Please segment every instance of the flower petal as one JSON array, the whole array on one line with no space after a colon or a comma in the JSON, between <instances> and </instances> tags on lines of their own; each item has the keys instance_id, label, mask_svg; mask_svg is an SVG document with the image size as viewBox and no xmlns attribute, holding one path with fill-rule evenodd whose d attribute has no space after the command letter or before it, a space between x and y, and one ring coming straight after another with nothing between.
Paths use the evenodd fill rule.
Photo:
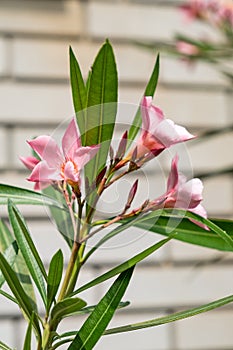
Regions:
<instances>
[{"instance_id":1,"label":"flower petal","mask_svg":"<svg viewBox=\"0 0 233 350\"><path fill-rule=\"evenodd\" d=\"M31 156L27 157L19 157L19 158L22 162L29 170L33 170L36 165L41 161L39 160L35 157Z\"/></svg>"},{"instance_id":2,"label":"flower petal","mask_svg":"<svg viewBox=\"0 0 233 350\"><path fill-rule=\"evenodd\" d=\"M98 151L100 146L98 145L92 145L94 146L80 147L74 154L74 159L75 164L77 164L79 170L80 170L95 156Z\"/></svg>"},{"instance_id":3,"label":"flower petal","mask_svg":"<svg viewBox=\"0 0 233 350\"><path fill-rule=\"evenodd\" d=\"M62 179L57 169L55 168L50 168L46 162L44 161L42 161L36 165L33 170L29 178L28 177L28 181L39 182L50 182L51 180L56 181L58 181Z\"/></svg>"},{"instance_id":4,"label":"flower petal","mask_svg":"<svg viewBox=\"0 0 233 350\"><path fill-rule=\"evenodd\" d=\"M160 122L165 118L161 109L153 105L152 104L152 97L150 96L145 96L142 101L141 107L142 119L142 133L146 131L147 131L152 134L154 134L155 129Z\"/></svg>"},{"instance_id":5,"label":"flower petal","mask_svg":"<svg viewBox=\"0 0 233 350\"><path fill-rule=\"evenodd\" d=\"M166 147L169 147L174 144L181 142L186 141L195 137L195 136L191 134L183 127L175 124L172 120L168 119L164 119L157 127L156 130L156 134L155 136L159 141L161 143Z\"/></svg>"},{"instance_id":6,"label":"flower petal","mask_svg":"<svg viewBox=\"0 0 233 350\"><path fill-rule=\"evenodd\" d=\"M199 205L192 209L190 211L201 216L205 218L207 218L207 213L204 207L200 204ZM205 229L206 230L210 230L207 225L197 222L196 220L190 219L192 222L201 227Z\"/></svg>"},{"instance_id":7,"label":"flower petal","mask_svg":"<svg viewBox=\"0 0 233 350\"><path fill-rule=\"evenodd\" d=\"M57 144L54 139L49 136L45 135L42 135L33 140L29 141L28 142L28 143L37 154L44 160L45 160L50 167L59 167L59 165L63 160L63 158L59 148Z\"/></svg>"},{"instance_id":8,"label":"flower petal","mask_svg":"<svg viewBox=\"0 0 233 350\"><path fill-rule=\"evenodd\" d=\"M178 155L177 155L173 158L172 162L171 169L168 179L167 184L167 192L174 191L175 191L178 184L178 170L177 166L178 162Z\"/></svg>"},{"instance_id":9,"label":"flower petal","mask_svg":"<svg viewBox=\"0 0 233 350\"><path fill-rule=\"evenodd\" d=\"M200 179L196 178L194 178L185 183L178 188L177 201L176 206L180 206L186 209L189 208L193 209L199 205L203 198L202 197L203 185Z\"/></svg>"},{"instance_id":10,"label":"flower petal","mask_svg":"<svg viewBox=\"0 0 233 350\"><path fill-rule=\"evenodd\" d=\"M65 181L69 181L69 180L75 183L79 183L80 181L80 175L79 171L76 170L72 161L67 161L64 168L64 177Z\"/></svg>"},{"instance_id":11,"label":"flower petal","mask_svg":"<svg viewBox=\"0 0 233 350\"><path fill-rule=\"evenodd\" d=\"M81 144L77 130L76 121L75 123L74 117L71 122L69 124L62 139L62 147L64 155L68 158L73 159L74 153L77 149L81 147Z\"/></svg>"}]
</instances>

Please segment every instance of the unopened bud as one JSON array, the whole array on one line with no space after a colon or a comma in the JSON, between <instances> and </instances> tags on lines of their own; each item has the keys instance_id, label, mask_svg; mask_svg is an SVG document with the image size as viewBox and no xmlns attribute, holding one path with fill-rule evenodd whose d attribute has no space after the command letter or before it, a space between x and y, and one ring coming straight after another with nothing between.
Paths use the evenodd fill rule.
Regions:
<instances>
[{"instance_id":1,"label":"unopened bud","mask_svg":"<svg viewBox=\"0 0 233 350\"><path fill-rule=\"evenodd\" d=\"M99 173L97 176L95 184L96 184L96 187L98 187L98 186L102 180L106 173L107 167L106 165Z\"/></svg>"},{"instance_id":2,"label":"unopened bud","mask_svg":"<svg viewBox=\"0 0 233 350\"><path fill-rule=\"evenodd\" d=\"M118 149L116 153L115 160L118 161L122 159L124 155L126 150L127 142L128 133L129 132L125 131L119 143Z\"/></svg>"},{"instance_id":3,"label":"unopened bud","mask_svg":"<svg viewBox=\"0 0 233 350\"><path fill-rule=\"evenodd\" d=\"M114 151L112 146L110 144L109 153L110 161L112 164L114 157Z\"/></svg>"},{"instance_id":4,"label":"unopened bud","mask_svg":"<svg viewBox=\"0 0 233 350\"><path fill-rule=\"evenodd\" d=\"M124 209L122 213L122 215L129 209L136 194L138 186L138 178L134 183L130 190L126 204Z\"/></svg>"}]
</instances>

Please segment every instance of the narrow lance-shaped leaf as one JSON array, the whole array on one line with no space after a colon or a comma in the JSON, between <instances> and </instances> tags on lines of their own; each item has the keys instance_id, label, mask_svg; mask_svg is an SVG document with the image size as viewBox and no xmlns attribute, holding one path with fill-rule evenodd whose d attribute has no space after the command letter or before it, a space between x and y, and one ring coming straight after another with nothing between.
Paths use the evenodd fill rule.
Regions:
<instances>
[{"instance_id":1,"label":"narrow lance-shaped leaf","mask_svg":"<svg viewBox=\"0 0 233 350\"><path fill-rule=\"evenodd\" d=\"M89 80L87 104L87 112L85 118L85 132L82 136L82 142L83 146L100 145L100 149L96 156L85 166L85 174L91 185L100 171L105 165L114 128L117 109L117 103L118 85L116 64L113 51L110 44L107 40L100 50L94 62ZM94 195L88 198L91 206L91 204Z\"/></svg>"},{"instance_id":2,"label":"narrow lance-shaped leaf","mask_svg":"<svg viewBox=\"0 0 233 350\"><path fill-rule=\"evenodd\" d=\"M4 252L3 254L5 258L8 262L11 267L12 267L14 263L18 253L18 247L16 241L14 241ZM5 279L3 275L0 270L0 288L1 288L5 281Z\"/></svg>"},{"instance_id":3,"label":"narrow lance-shaped leaf","mask_svg":"<svg viewBox=\"0 0 233 350\"><path fill-rule=\"evenodd\" d=\"M32 330L32 326L35 315L34 316L34 312L31 317L30 322L29 322L26 334L24 342L23 350L31 350L31 346Z\"/></svg>"},{"instance_id":4,"label":"narrow lance-shaped leaf","mask_svg":"<svg viewBox=\"0 0 233 350\"><path fill-rule=\"evenodd\" d=\"M46 294L44 282L44 278L48 278L43 264L41 260L34 244L31 238L25 223L22 217L19 212L11 201L9 201L8 208L9 216L12 227L13 228L17 243L27 266L30 272L31 276L34 281L46 306Z\"/></svg>"},{"instance_id":5,"label":"narrow lance-shaped leaf","mask_svg":"<svg viewBox=\"0 0 233 350\"><path fill-rule=\"evenodd\" d=\"M55 320L59 320L61 319L69 316L75 314L84 307L86 306L86 302L79 298L66 298L56 304L53 308L51 312L51 318Z\"/></svg>"},{"instance_id":6,"label":"narrow lance-shaped leaf","mask_svg":"<svg viewBox=\"0 0 233 350\"><path fill-rule=\"evenodd\" d=\"M13 243L14 239L10 230L6 223L2 220L0 220L0 251L2 252L6 250L9 246L9 245Z\"/></svg>"},{"instance_id":7,"label":"narrow lance-shaped leaf","mask_svg":"<svg viewBox=\"0 0 233 350\"><path fill-rule=\"evenodd\" d=\"M63 258L62 251L58 250L53 257L50 264L49 269L48 275L47 290L47 304L46 308L48 313L52 304L54 300L60 284L62 276L63 268Z\"/></svg>"},{"instance_id":8,"label":"narrow lance-shaped leaf","mask_svg":"<svg viewBox=\"0 0 233 350\"><path fill-rule=\"evenodd\" d=\"M136 265L138 263L146 258L160 248L170 240L172 238L169 238L162 240L159 242L146 249L123 263L112 269L88 283L82 286L77 290L72 293L72 295L74 295L105 281L121 273L131 267Z\"/></svg>"},{"instance_id":9,"label":"narrow lance-shaped leaf","mask_svg":"<svg viewBox=\"0 0 233 350\"><path fill-rule=\"evenodd\" d=\"M11 348L7 345L0 341L0 349L3 350L14 350Z\"/></svg>"},{"instance_id":10,"label":"narrow lance-shaped leaf","mask_svg":"<svg viewBox=\"0 0 233 350\"><path fill-rule=\"evenodd\" d=\"M18 279L16 274L6 260L2 254L0 252L0 268L4 276L6 281L14 296L17 301L20 308L22 309L28 320L31 318L32 313L36 311L32 306L30 300L27 295L24 291ZM39 337L41 335L38 321L35 317L35 319L33 322L33 326Z\"/></svg>"},{"instance_id":11,"label":"narrow lance-shaped leaf","mask_svg":"<svg viewBox=\"0 0 233 350\"><path fill-rule=\"evenodd\" d=\"M123 296L132 276L133 271L135 267L131 267L131 268L125 271L121 274L119 276L110 288L84 323L76 336L74 340L68 348L68 350L91 350L95 345L98 341L101 336L104 332L107 326L111 320Z\"/></svg>"},{"instance_id":12,"label":"narrow lance-shaped leaf","mask_svg":"<svg viewBox=\"0 0 233 350\"><path fill-rule=\"evenodd\" d=\"M70 248L72 247L73 242L72 240L74 236L73 227L70 215L68 210L65 210L50 206L49 209L51 213L52 217L56 224L58 230L67 243ZM53 198L60 203L65 207L66 205L64 198L64 197L59 191L55 189L51 186L50 186L43 190L43 193Z\"/></svg>"},{"instance_id":13,"label":"narrow lance-shaped leaf","mask_svg":"<svg viewBox=\"0 0 233 350\"><path fill-rule=\"evenodd\" d=\"M69 52L70 56L70 79L72 92L74 109L76 114L77 119L77 123L79 127L80 133L83 134L85 133L85 116L87 104L87 93L84 81L82 75L80 67L77 60L71 47L70 48Z\"/></svg>"},{"instance_id":14,"label":"narrow lance-shaped leaf","mask_svg":"<svg viewBox=\"0 0 233 350\"><path fill-rule=\"evenodd\" d=\"M34 308L35 307L36 309L36 300L29 272L20 251L18 251L16 256L15 257L14 264L12 265L10 264L15 272L16 272L18 278L24 290L29 297ZM14 238L12 233L4 221L0 220L0 250L4 251L9 244L14 242ZM8 258L7 261L9 262Z\"/></svg>"},{"instance_id":15,"label":"narrow lance-shaped leaf","mask_svg":"<svg viewBox=\"0 0 233 350\"><path fill-rule=\"evenodd\" d=\"M0 204L7 204L8 200L12 200L15 204L20 204L39 205L43 205L54 206L63 209L65 208L59 203L52 198L49 197L37 192L30 190L13 186L11 186L4 184L0 184Z\"/></svg>"},{"instance_id":16,"label":"narrow lance-shaped leaf","mask_svg":"<svg viewBox=\"0 0 233 350\"><path fill-rule=\"evenodd\" d=\"M213 221L206 219L185 210L159 210L143 217L139 220L134 221L134 225L140 228L167 236L175 232L174 238L189 243L225 251L233 251L233 242L232 221L223 221L219 220ZM211 230L206 230L190 221L192 219L207 226Z\"/></svg>"},{"instance_id":17,"label":"narrow lance-shaped leaf","mask_svg":"<svg viewBox=\"0 0 233 350\"><path fill-rule=\"evenodd\" d=\"M144 95L145 96L154 96L154 94L156 90L157 85L159 76L159 68L160 64L159 60L159 56L158 54L155 64L150 78L145 90ZM128 137L128 142L127 147L128 149L137 135L142 123L141 112L140 107L139 107L129 130Z\"/></svg>"},{"instance_id":18,"label":"narrow lance-shaped leaf","mask_svg":"<svg viewBox=\"0 0 233 350\"><path fill-rule=\"evenodd\" d=\"M106 336L108 334L113 334L132 331L150 327L158 326L164 324L174 322L183 319L191 317L202 313L207 312L233 302L233 295L226 297L207 304L201 306L176 313L166 316L150 320L143 322L131 324L123 326L110 329L105 332Z\"/></svg>"}]
</instances>

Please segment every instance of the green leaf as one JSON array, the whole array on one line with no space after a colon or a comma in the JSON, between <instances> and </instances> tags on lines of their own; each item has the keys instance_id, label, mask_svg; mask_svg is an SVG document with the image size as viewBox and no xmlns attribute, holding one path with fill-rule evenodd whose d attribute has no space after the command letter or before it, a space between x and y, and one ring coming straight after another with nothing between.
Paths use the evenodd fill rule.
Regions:
<instances>
[{"instance_id":1,"label":"green leaf","mask_svg":"<svg viewBox=\"0 0 233 350\"><path fill-rule=\"evenodd\" d=\"M14 263L12 267L14 271L15 271L24 290L31 300L32 305L36 308L36 300L29 272L20 251L19 250ZM4 222L0 220L0 250L5 250L8 245L12 243L13 243L14 239L13 235L9 228L8 227Z\"/></svg>"},{"instance_id":2,"label":"green leaf","mask_svg":"<svg viewBox=\"0 0 233 350\"><path fill-rule=\"evenodd\" d=\"M79 298L66 298L56 304L53 308L51 312L51 318L54 320L59 320L61 319L75 314L85 306L86 306L86 302Z\"/></svg>"},{"instance_id":3,"label":"green leaf","mask_svg":"<svg viewBox=\"0 0 233 350\"><path fill-rule=\"evenodd\" d=\"M14 303L18 304L17 300L9 294L6 292L0 289L0 294L8 299Z\"/></svg>"},{"instance_id":4,"label":"green leaf","mask_svg":"<svg viewBox=\"0 0 233 350\"><path fill-rule=\"evenodd\" d=\"M108 334L112 334L132 331L150 327L158 326L164 324L169 323L190 317L209 311L230 303L233 302L233 295L226 297L207 304L194 308L179 312L166 316L150 320L143 322L127 325L110 329L105 332L106 336Z\"/></svg>"},{"instance_id":5,"label":"green leaf","mask_svg":"<svg viewBox=\"0 0 233 350\"><path fill-rule=\"evenodd\" d=\"M36 299L32 282L30 275L30 273L25 262L21 252L19 251L14 264L13 269L16 273L19 280L26 294L27 294L30 299L32 305L35 310L37 309L36 300Z\"/></svg>"},{"instance_id":6,"label":"green leaf","mask_svg":"<svg viewBox=\"0 0 233 350\"><path fill-rule=\"evenodd\" d=\"M14 350L11 348L7 345L0 341L0 349L3 350Z\"/></svg>"},{"instance_id":7,"label":"green leaf","mask_svg":"<svg viewBox=\"0 0 233 350\"><path fill-rule=\"evenodd\" d=\"M123 272L129 268L136 265L138 263L146 258L160 248L170 240L172 238L169 238L162 240L159 242L144 250L130 259L121 264L105 273L102 275L96 278L90 282L82 286L77 290L72 293L72 295L74 295L105 281Z\"/></svg>"},{"instance_id":8,"label":"green leaf","mask_svg":"<svg viewBox=\"0 0 233 350\"><path fill-rule=\"evenodd\" d=\"M44 303L46 306L46 294L43 276L47 281L47 277L45 269L34 244L31 238L28 230L24 221L22 217L17 209L11 201L9 201L8 208L9 216L10 220L14 233L17 243L22 254L31 276L35 283L41 296Z\"/></svg>"},{"instance_id":9,"label":"green leaf","mask_svg":"<svg viewBox=\"0 0 233 350\"><path fill-rule=\"evenodd\" d=\"M113 284L84 323L73 341L68 348L68 350L91 350L95 345L101 336L104 332L107 326L111 320L127 288L133 273L134 267L132 267L120 274Z\"/></svg>"},{"instance_id":10,"label":"green leaf","mask_svg":"<svg viewBox=\"0 0 233 350\"><path fill-rule=\"evenodd\" d=\"M7 261L4 257L2 253L0 253L0 268L3 274L8 285L16 299L19 306L23 311L24 314L26 315L27 319L31 319L31 316L34 311L36 311L32 306L30 300L27 295L24 291L18 279L16 274ZM35 329L39 337L41 336L40 329L38 322L39 321L35 318L33 322L33 326Z\"/></svg>"},{"instance_id":11,"label":"green leaf","mask_svg":"<svg viewBox=\"0 0 233 350\"><path fill-rule=\"evenodd\" d=\"M92 184L100 170L105 166L110 144L112 138L117 110L117 102L118 84L116 64L113 51L110 44L107 40L100 50L95 60L92 68L92 72L90 76L88 91L87 108L85 119L85 132L82 136L82 142L83 146L100 145L100 149L96 156L86 165L85 172L90 184Z\"/></svg>"},{"instance_id":12,"label":"green leaf","mask_svg":"<svg viewBox=\"0 0 233 350\"><path fill-rule=\"evenodd\" d=\"M52 217L56 224L58 230L67 243L70 248L72 247L73 243L72 238L73 240L74 234L73 227L70 215L68 210L62 210L58 208L50 206L49 209L51 213ZM55 189L51 186L50 186L43 190L43 193L53 198L60 203L65 207L66 207L66 202L65 204L64 196L59 191Z\"/></svg>"},{"instance_id":13,"label":"green leaf","mask_svg":"<svg viewBox=\"0 0 233 350\"><path fill-rule=\"evenodd\" d=\"M34 313L33 313L31 317L30 322L29 322L26 334L24 342L23 350L31 350L31 344L32 332L32 328L33 320L35 316Z\"/></svg>"},{"instance_id":14,"label":"green leaf","mask_svg":"<svg viewBox=\"0 0 233 350\"><path fill-rule=\"evenodd\" d=\"M6 250L9 246L9 245L13 243L14 239L12 234L6 223L2 220L0 220L0 251L2 252Z\"/></svg>"},{"instance_id":15,"label":"green leaf","mask_svg":"<svg viewBox=\"0 0 233 350\"><path fill-rule=\"evenodd\" d=\"M174 238L185 242L205 247L226 251L233 251L233 233L232 229L233 225L233 221L221 220L215 220L211 221L200 217L190 212L182 210L159 210L145 216L141 219L134 222L135 226L153 232L167 236L171 234L176 233ZM208 226L210 230L209 231L204 229L190 221L189 219L192 219Z\"/></svg>"},{"instance_id":16,"label":"green leaf","mask_svg":"<svg viewBox=\"0 0 233 350\"><path fill-rule=\"evenodd\" d=\"M47 292L47 306L46 308L48 313L52 304L54 300L60 284L62 276L63 268L63 258L62 251L58 250L53 257L50 264L49 269L48 275Z\"/></svg>"},{"instance_id":17,"label":"green leaf","mask_svg":"<svg viewBox=\"0 0 233 350\"><path fill-rule=\"evenodd\" d=\"M80 68L80 67L71 47L70 48L69 52L70 56L70 79L72 92L74 109L76 114L77 119L77 123L81 134L82 136L85 132L85 115L86 111L85 110L87 106L87 94L85 85Z\"/></svg>"},{"instance_id":18,"label":"green leaf","mask_svg":"<svg viewBox=\"0 0 233 350\"><path fill-rule=\"evenodd\" d=\"M5 258L8 262L11 267L12 267L15 261L16 257L18 253L18 247L16 241L14 241L4 252L3 254ZM5 281L5 279L1 272L0 273L0 288L1 288Z\"/></svg>"},{"instance_id":19,"label":"green leaf","mask_svg":"<svg viewBox=\"0 0 233 350\"><path fill-rule=\"evenodd\" d=\"M157 55L157 57L151 76L145 90L144 95L145 96L154 96L155 91L157 86L159 75L159 68L160 64L159 55ZM128 142L127 147L128 149L137 135L142 123L141 112L140 107L139 107L129 130L128 137Z\"/></svg>"},{"instance_id":20,"label":"green leaf","mask_svg":"<svg viewBox=\"0 0 233 350\"><path fill-rule=\"evenodd\" d=\"M0 184L0 204L7 204L8 199L10 199L16 204L22 204L39 205L43 205L54 206L59 208L64 209L62 205L53 199L40 193L30 190L13 186L6 185L4 184Z\"/></svg>"}]
</instances>

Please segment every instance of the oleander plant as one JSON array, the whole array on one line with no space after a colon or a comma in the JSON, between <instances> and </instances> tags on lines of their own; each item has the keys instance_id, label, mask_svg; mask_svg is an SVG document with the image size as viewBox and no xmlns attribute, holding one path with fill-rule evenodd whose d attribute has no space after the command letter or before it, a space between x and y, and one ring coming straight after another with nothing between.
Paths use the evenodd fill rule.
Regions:
<instances>
[{"instance_id":1,"label":"oleander plant","mask_svg":"<svg viewBox=\"0 0 233 350\"><path fill-rule=\"evenodd\" d=\"M32 151L30 155L20 159L30 172L27 180L34 183L34 191L5 184L0 184L0 204L8 207L8 221L0 220L0 294L17 305L28 325L23 346L24 350L34 349L41 350L53 350L62 347L71 350L92 350L102 336L142 329L180 320L220 307L233 301L233 295L228 295L204 305L157 318L120 326L113 328L108 326L118 309L129 306L123 299L136 265L174 239L222 251L233 252L233 226L231 220L207 219L207 213L202 204L203 183L199 178L188 178L179 170L179 153L173 157L165 188L157 198L146 198L138 207L133 204L138 194L140 177L133 181L127 192L121 193L124 206L115 214L107 213L101 218L98 208L102 196L129 174L136 173L148 163L175 144L187 142L195 137L185 128L166 118L161 109L153 104L153 98L157 85L159 73L159 55L156 60L152 74L139 102L139 107L128 128L124 131L117 143L113 143L118 110L118 85L117 68L112 47L108 39L100 49L85 82L79 64L70 47L70 77L75 116L69 122L59 143L52 136L42 135L27 141ZM127 234L127 229L138 228L156 237L153 245L143 249L136 254L93 279L80 283L80 272L88 261L95 258L95 252L119 234ZM64 238L64 245L68 245L70 252L68 264L64 264L62 247L54 254L47 269L41 258L30 233L26 221L17 206L22 205L47 206L56 225L58 234ZM81 292L92 288L108 280L112 281L108 289L96 305L89 305L80 296ZM79 329L75 328L76 321L68 332L59 332L59 325L66 318L75 316L85 320ZM0 341L0 349L11 350L9 346ZM164 236L158 242L156 233ZM43 305L43 311L38 311L39 303Z\"/></svg>"}]
</instances>

